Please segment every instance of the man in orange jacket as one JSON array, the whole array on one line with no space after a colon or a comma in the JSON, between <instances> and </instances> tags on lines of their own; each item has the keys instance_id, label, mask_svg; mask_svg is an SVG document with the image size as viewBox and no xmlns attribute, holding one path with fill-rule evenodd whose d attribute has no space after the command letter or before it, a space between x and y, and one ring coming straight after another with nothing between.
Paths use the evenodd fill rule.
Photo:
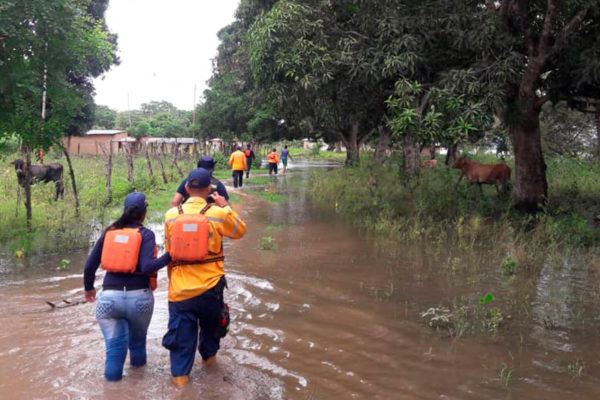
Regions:
<instances>
[{"instance_id":1,"label":"man in orange jacket","mask_svg":"<svg viewBox=\"0 0 600 400\"><path fill-rule=\"evenodd\" d=\"M267 155L268 162L269 164L269 175L270 175L274 172L276 176L278 171L277 172L278 167L279 159L275 148L273 148L271 152Z\"/></svg>"},{"instance_id":2,"label":"man in orange jacket","mask_svg":"<svg viewBox=\"0 0 600 400\"><path fill-rule=\"evenodd\" d=\"M234 188L242 187L243 183L243 175L247 168L247 164L246 155L241 151L241 147L237 146L235 152L231 154L228 164L231 166L232 170Z\"/></svg>"},{"instance_id":3,"label":"man in orange jacket","mask_svg":"<svg viewBox=\"0 0 600 400\"><path fill-rule=\"evenodd\" d=\"M209 194L212 188L210 171L203 169L194 169L189 175L185 186L190 197L182 206L171 208L165 215L165 248L171 251L175 240L181 233L175 229L177 218L183 214L190 215L204 214L209 220L209 230L206 237L208 254L205 259L194 261L178 261L175 255L168 267L169 286L168 293L169 320L168 331L161 342L170 352L172 380L177 387L183 387L188 383L195 356L195 351L199 351L205 365L214 364L220 345L220 340L228 330L223 323L223 310L227 309L223 297L223 292L226 285L224 263L223 238L240 239L245 235L246 225L225 199L217 193ZM206 200L211 195L215 204L209 208ZM187 233L196 232L188 228Z\"/></svg>"}]
</instances>

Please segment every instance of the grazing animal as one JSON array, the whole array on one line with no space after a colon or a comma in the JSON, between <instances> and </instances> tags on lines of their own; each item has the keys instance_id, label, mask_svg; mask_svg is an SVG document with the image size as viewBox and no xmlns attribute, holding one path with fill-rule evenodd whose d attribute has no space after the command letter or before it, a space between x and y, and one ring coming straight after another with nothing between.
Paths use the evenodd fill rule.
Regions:
<instances>
[{"instance_id":1,"label":"grazing animal","mask_svg":"<svg viewBox=\"0 0 600 400\"><path fill-rule=\"evenodd\" d=\"M436 167L438 163L437 159L428 159L430 160L425 160L422 162L422 166L425 167Z\"/></svg>"},{"instance_id":2,"label":"grazing animal","mask_svg":"<svg viewBox=\"0 0 600 400\"><path fill-rule=\"evenodd\" d=\"M63 166L58 163L49 163L51 164L35 165L31 165L29 168L31 175L33 179L32 183L43 182L45 183L50 182L55 182L56 189L54 201L58 200L59 195L62 199L64 196L63 171ZM15 168L19 185L23 187L25 186L25 172L26 164L21 158L9 163L15 166Z\"/></svg>"},{"instance_id":3,"label":"grazing animal","mask_svg":"<svg viewBox=\"0 0 600 400\"><path fill-rule=\"evenodd\" d=\"M480 190L482 190L482 184L494 184L498 193L500 193L499 186L502 184L506 190L506 185L510 178L511 172L510 168L504 164L484 164L474 161L467 160L465 157L460 157L455 161L453 168L460 169L461 173L458 182L460 182L465 174L470 181L479 185Z\"/></svg>"}]
</instances>

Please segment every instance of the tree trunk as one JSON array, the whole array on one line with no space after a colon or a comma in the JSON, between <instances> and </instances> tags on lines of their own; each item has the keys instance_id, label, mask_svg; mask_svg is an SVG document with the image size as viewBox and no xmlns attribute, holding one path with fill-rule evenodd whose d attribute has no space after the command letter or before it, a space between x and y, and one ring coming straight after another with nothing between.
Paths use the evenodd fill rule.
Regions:
<instances>
[{"instance_id":1,"label":"tree trunk","mask_svg":"<svg viewBox=\"0 0 600 400\"><path fill-rule=\"evenodd\" d=\"M429 148L430 154L430 159L432 159L432 160L436 158L436 146L434 142L433 144L431 144Z\"/></svg>"},{"instance_id":2,"label":"tree trunk","mask_svg":"<svg viewBox=\"0 0 600 400\"><path fill-rule=\"evenodd\" d=\"M374 156L376 163L380 166L382 166L386 159L390 141L390 131L386 126L381 126L378 128L379 132L379 136L376 150Z\"/></svg>"},{"instance_id":3,"label":"tree trunk","mask_svg":"<svg viewBox=\"0 0 600 400\"><path fill-rule=\"evenodd\" d=\"M404 171L410 173L414 173L418 171L420 164L420 157L419 146L415 142L412 135L408 133L405 133L402 138L403 162L403 167Z\"/></svg>"},{"instance_id":4,"label":"tree trunk","mask_svg":"<svg viewBox=\"0 0 600 400\"><path fill-rule=\"evenodd\" d=\"M23 186L25 195L25 204L26 210L27 228L30 229L31 227L32 212L31 199L31 169L30 171L31 163L31 151L29 147L25 147L26 159L24 174Z\"/></svg>"},{"instance_id":5,"label":"tree trunk","mask_svg":"<svg viewBox=\"0 0 600 400\"><path fill-rule=\"evenodd\" d=\"M154 180L153 172L150 155L148 148L150 146L149 144L145 144L145 153L147 164L148 169L151 182Z\"/></svg>"},{"instance_id":6,"label":"tree trunk","mask_svg":"<svg viewBox=\"0 0 600 400\"><path fill-rule=\"evenodd\" d=\"M543 158L539 122L539 111L530 105L531 101L524 100L516 107L520 114L509 127L509 132L512 138L515 158L515 182L514 189L515 205L518 210L532 213L540 210L541 206L545 204L547 197L546 165Z\"/></svg>"},{"instance_id":7,"label":"tree trunk","mask_svg":"<svg viewBox=\"0 0 600 400\"><path fill-rule=\"evenodd\" d=\"M597 157L599 157L600 159L600 102L597 102L595 106L595 121L597 137Z\"/></svg>"},{"instance_id":8,"label":"tree trunk","mask_svg":"<svg viewBox=\"0 0 600 400\"><path fill-rule=\"evenodd\" d=\"M340 137L344 143L346 150L346 158L345 165L350 166L357 165L359 161L359 142L358 135L360 126L358 121L353 121L350 131L347 135L340 134Z\"/></svg>"},{"instance_id":9,"label":"tree trunk","mask_svg":"<svg viewBox=\"0 0 600 400\"><path fill-rule=\"evenodd\" d=\"M127 174L127 178L129 182L133 187L134 184L134 168L133 161L132 148L131 144L127 143L124 143L124 147L127 164L128 169Z\"/></svg>"},{"instance_id":10,"label":"tree trunk","mask_svg":"<svg viewBox=\"0 0 600 400\"><path fill-rule=\"evenodd\" d=\"M449 166L453 166L457 158L457 153L458 145L456 144L452 144L447 148L447 152L445 160L445 165Z\"/></svg>"},{"instance_id":11,"label":"tree trunk","mask_svg":"<svg viewBox=\"0 0 600 400\"><path fill-rule=\"evenodd\" d=\"M175 144L173 150L173 154L172 165L176 167L177 170L181 177L182 178L184 177L184 173L183 172L179 166L177 162L179 150L177 144Z\"/></svg>"},{"instance_id":12,"label":"tree trunk","mask_svg":"<svg viewBox=\"0 0 600 400\"><path fill-rule=\"evenodd\" d=\"M79 202L77 189L75 177L69 153L65 147L61 145L63 153L65 156L69 169L69 173L72 185L73 192L75 201L75 210L77 216L79 213Z\"/></svg>"},{"instance_id":13,"label":"tree trunk","mask_svg":"<svg viewBox=\"0 0 600 400\"><path fill-rule=\"evenodd\" d=\"M160 152L155 148L154 150L161 172L164 184L168 184L168 180L165 172L164 167L161 156L162 155L158 153Z\"/></svg>"},{"instance_id":14,"label":"tree trunk","mask_svg":"<svg viewBox=\"0 0 600 400\"><path fill-rule=\"evenodd\" d=\"M109 145L109 149L106 149L106 146L104 144L100 144L101 149L104 154L105 158L105 184L107 191L107 195L106 204L109 204L112 200L112 189L111 185L112 165L112 145Z\"/></svg>"}]
</instances>

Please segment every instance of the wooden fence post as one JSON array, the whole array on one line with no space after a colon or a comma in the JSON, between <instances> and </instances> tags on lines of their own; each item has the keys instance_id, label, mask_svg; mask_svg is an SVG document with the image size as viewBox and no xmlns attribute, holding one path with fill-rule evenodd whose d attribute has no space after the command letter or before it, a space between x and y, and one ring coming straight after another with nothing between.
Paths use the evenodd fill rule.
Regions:
<instances>
[{"instance_id":1,"label":"wooden fence post","mask_svg":"<svg viewBox=\"0 0 600 400\"><path fill-rule=\"evenodd\" d=\"M77 189L75 177L71 161L70 156L67 150L64 146L60 145L65 156L68 164L69 169L69 173L71 180L72 186L75 202L75 207L76 215L80 214L79 213L79 202Z\"/></svg>"},{"instance_id":2,"label":"wooden fence post","mask_svg":"<svg viewBox=\"0 0 600 400\"><path fill-rule=\"evenodd\" d=\"M127 177L128 180L133 187L134 183L134 169L133 162L132 147L130 143L124 143L124 148L126 156L127 164L128 168Z\"/></svg>"},{"instance_id":3,"label":"wooden fence post","mask_svg":"<svg viewBox=\"0 0 600 400\"><path fill-rule=\"evenodd\" d=\"M111 173L112 175L112 146L107 150L105 145L101 142L99 145L105 157L105 180L107 191L107 197L106 204L109 204L112 200Z\"/></svg>"},{"instance_id":4,"label":"wooden fence post","mask_svg":"<svg viewBox=\"0 0 600 400\"><path fill-rule=\"evenodd\" d=\"M184 175L182 171L177 162L179 150L178 145L176 142L175 145L173 147L173 154L172 165L175 166L177 170L181 177L182 179L184 176Z\"/></svg>"},{"instance_id":5,"label":"wooden fence post","mask_svg":"<svg viewBox=\"0 0 600 400\"><path fill-rule=\"evenodd\" d=\"M153 148L155 154L158 161L159 167L161 171L163 179L164 184L168 184L168 180L165 172L164 167L161 156L161 154L159 154L159 150L157 148Z\"/></svg>"},{"instance_id":6,"label":"wooden fence post","mask_svg":"<svg viewBox=\"0 0 600 400\"><path fill-rule=\"evenodd\" d=\"M148 168L150 177L150 179L152 182L154 178L150 155L148 148L151 145L147 143L146 145L145 143L145 154Z\"/></svg>"}]
</instances>

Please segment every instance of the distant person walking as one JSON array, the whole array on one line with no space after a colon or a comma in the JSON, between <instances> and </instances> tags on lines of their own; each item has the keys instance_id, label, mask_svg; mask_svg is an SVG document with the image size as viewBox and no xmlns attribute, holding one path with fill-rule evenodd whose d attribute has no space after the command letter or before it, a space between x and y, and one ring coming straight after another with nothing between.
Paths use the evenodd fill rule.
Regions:
<instances>
[{"instance_id":1,"label":"distant person walking","mask_svg":"<svg viewBox=\"0 0 600 400\"><path fill-rule=\"evenodd\" d=\"M246 149L244 153L246 157L247 168L246 171L246 178L249 178L249 175L252 164L256 157L252 149L250 144L248 144Z\"/></svg>"},{"instance_id":2,"label":"distant person walking","mask_svg":"<svg viewBox=\"0 0 600 400\"><path fill-rule=\"evenodd\" d=\"M228 164L232 167L232 172L234 188L242 187L243 183L244 171L248 170L247 169L247 165L246 156L241 150L241 146L237 146L235 152L231 154Z\"/></svg>"},{"instance_id":3,"label":"distant person walking","mask_svg":"<svg viewBox=\"0 0 600 400\"><path fill-rule=\"evenodd\" d=\"M282 151L281 154L281 160L283 168L283 174L287 173L286 172L288 160L288 156L291 161L292 158L290 153L289 152L287 144Z\"/></svg>"},{"instance_id":4,"label":"distant person walking","mask_svg":"<svg viewBox=\"0 0 600 400\"><path fill-rule=\"evenodd\" d=\"M269 165L269 174L270 176L274 172L275 175L277 175L277 170L279 159L278 160L278 155L275 148L272 149L272 150L267 156L268 161Z\"/></svg>"}]
</instances>

